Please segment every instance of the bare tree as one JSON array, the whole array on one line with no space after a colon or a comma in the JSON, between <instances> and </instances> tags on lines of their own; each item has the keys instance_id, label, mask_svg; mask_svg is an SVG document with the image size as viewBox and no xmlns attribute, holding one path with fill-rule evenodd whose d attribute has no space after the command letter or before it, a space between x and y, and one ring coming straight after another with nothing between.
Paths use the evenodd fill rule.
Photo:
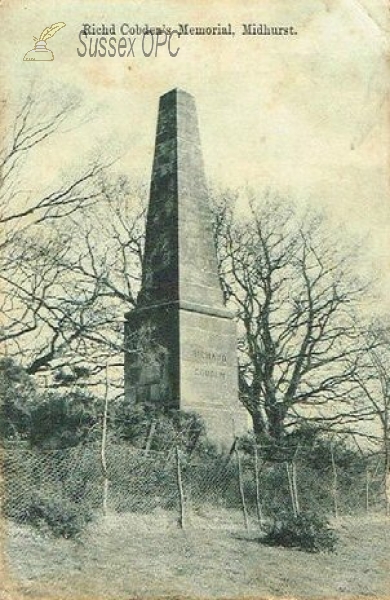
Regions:
<instances>
[{"instance_id":1,"label":"bare tree","mask_svg":"<svg viewBox=\"0 0 390 600\"><path fill-rule=\"evenodd\" d=\"M239 222L233 217L233 210L228 201L220 203L217 212L216 232L220 264L221 280L226 300L236 311L239 327L240 395L243 403L251 415L256 435L265 435L274 440L280 440L288 426L305 419L320 419L329 427L358 418L359 414L350 406L350 395L356 386L354 379L357 363L359 329L356 319L356 307L366 287L354 276L352 253L340 248L322 216L313 216L299 219L291 204L267 197L259 206L252 198L250 219Z\"/></svg>"},{"instance_id":2,"label":"bare tree","mask_svg":"<svg viewBox=\"0 0 390 600\"><path fill-rule=\"evenodd\" d=\"M85 162L62 177L55 190L35 191L23 179L23 167L33 153L35 160L49 160L45 143L66 130L71 133L82 102L74 95L60 94L54 98L52 93L37 97L32 90L18 111L5 139L0 158L0 222L2 226L0 287L2 292L0 303L1 326L0 335L8 355L17 356L32 374L47 366L79 365L99 354L116 351L122 344L121 323L124 311L134 304L142 250L143 230L143 209L134 193L130 196L129 186L125 178L111 178L108 173L109 162Z\"/></svg>"},{"instance_id":3,"label":"bare tree","mask_svg":"<svg viewBox=\"0 0 390 600\"><path fill-rule=\"evenodd\" d=\"M37 159L44 157L49 162L49 155L45 156L45 142L61 129L79 108L81 101L74 95L64 95L54 101L52 91L37 97L32 89L17 112L7 132L5 132L3 146L0 152L0 215L1 235L0 239L1 259L1 273L0 286L4 295L2 303L1 340L18 340L37 327L37 316L47 288L50 284L50 276L44 285L44 273L38 274L34 281L29 282L30 294L34 299L33 306L20 309L17 300L19 293L26 294L26 276L23 272L23 268L30 259L36 260L38 254L34 249L34 240L42 241L46 235L46 226L51 221L62 218L75 212L81 207L95 202L101 193L100 177L104 168L103 164L87 164L84 169L73 175L65 177L55 190L37 192L32 190L32 182L23 178L23 167L31 153L38 152ZM34 182L34 187L39 187L38 182ZM56 250L51 243L51 252Z\"/></svg>"},{"instance_id":4,"label":"bare tree","mask_svg":"<svg viewBox=\"0 0 390 600\"><path fill-rule=\"evenodd\" d=\"M390 514L390 327L388 323L382 323L374 322L368 330L365 336L365 346L360 358L360 367L356 374L356 378L361 394L359 399L364 413L373 420L373 430L370 436L371 441L378 436L383 456L383 479L387 514Z\"/></svg>"},{"instance_id":5,"label":"bare tree","mask_svg":"<svg viewBox=\"0 0 390 600\"><path fill-rule=\"evenodd\" d=\"M19 249L18 257L7 276L12 285L12 293L6 295L2 313L8 312L15 325L18 334L24 325L22 344L17 337L11 340L8 328L8 345L12 353L22 359L29 373L34 374L43 368L60 369L64 367L88 368L92 373L102 372L107 359L115 355L122 361L123 347L123 314L135 304L140 278L143 242L143 206L138 197L131 195L126 181L122 179L112 184L102 183L102 192L98 203L88 207L80 207L76 212L46 225L46 236L41 240L24 235L19 245L14 241L12 250Z\"/></svg>"},{"instance_id":6,"label":"bare tree","mask_svg":"<svg viewBox=\"0 0 390 600\"><path fill-rule=\"evenodd\" d=\"M96 200L100 194L99 175L106 165L94 163L85 165L81 171L66 178L58 189L37 195L31 189L31 182L22 183L22 173L27 157L38 149L44 149L44 143L56 133L64 132L65 125L80 108L81 102L79 97L73 93L54 95L52 90L36 94L33 87L14 116L13 121L4 136L4 142L0 152L0 221L2 232L1 248L11 242L14 236L47 220L58 218L75 211L79 207ZM46 161L50 158L47 154Z\"/></svg>"},{"instance_id":7,"label":"bare tree","mask_svg":"<svg viewBox=\"0 0 390 600\"><path fill-rule=\"evenodd\" d=\"M30 152L40 150L47 139L59 130L78 107L78 101L68 98L43 109L31 94L19 111L1 159L0 222L6 227L2 241L1 287L4 294L0 307L2 322L1 335L10 355L21 357L29 373L34 374L44 367L59 369L69 366L103 372L109 357L118 356L118 364L122 364L123 344L123 314L135 304L140 282L144 234L144 190L134 189L124 177L110 179L103 165L90 165L82 172L62 183L58 190L37 196L19 185L19 169ZM252 416L255 432L279 440L287 426L304 418L326 418L329 424L336 425L357 418L349 402L356 382L358 327L356 323L355 307L364 290L351 268L351 255L339 251L320 217L300 222L289 205L268 200L258 207L252 202L250 220L238 222L227 204L220 206L216 223L221 279L226 299L236 310L239 324L240 386L241 399Z\"/></svg>"}]
</instances>

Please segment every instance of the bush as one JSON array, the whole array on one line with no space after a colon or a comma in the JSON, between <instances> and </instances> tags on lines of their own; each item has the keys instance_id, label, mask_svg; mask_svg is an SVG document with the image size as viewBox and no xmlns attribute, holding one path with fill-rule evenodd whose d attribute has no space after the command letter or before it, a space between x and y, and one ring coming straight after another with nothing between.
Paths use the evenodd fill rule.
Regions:
<instances>
[{"instance_id":1,"label":"bush","mask_svg":"<svg viewBox=\"0 0 390 600\"><path fill-rule=\"evenodd\" d=\"M25 498L24 505L17 507L8 507L8 515L16 521L25 524L30 524L45 533L50 531L55 537L73 538L80 533L93 518L93 513L91 509L83 504L78 504L62 497L46 497L41 495L31 494L29 498Z\"/></svg>"},{"instance_id":2,"label":"bush","mask_svg":"<svg viewBox=\"0 0 390 600\"><path fill-rule=\"evenodd\" d=\"M79 449L46 453L12 447L5 454L2 467L4 476L4 493L3 510L4 516L20 524L32 525L44 533L49 533L67 538L75 537L92 518L94 509L101 507L101 485L99 464L96 459L96 454L87 447L81 458Z\"/></svg>"},{"instance_id":3,"label":"bush","mask_svg":"<svg viewBox=\"0 0 390 600\"><path fill-rule=\"evenodd\" d=\"M337 537L334 531L330 528L328 520L326 518L308 513L295 516L287 514L275 519L268 532L261 541L267 545L276 546L291 547L310 552L317 552L324 551L331 552L335 551L337 541Z\"/></svg>"},{"instance_id":4,"label":"bush","mask_svg":"<svg viewBox=\"0 0 390 600\"><path fill-rule=\"evenodd\" d=\"M34 408L38 395L33 379L29 376L23 368L18 365L10 358L4 358L0 360L0 435L3 440L20 441L29 439L31 414Z\"/></svg>"},{"instance_id":5,"label":"bush","mask_svg":"<svg viewBox=\"0 0 390 600\"><path fill-rule=\"evenodd\" d=\"M31 428L29 437L31 446L54 450L77 446L84 441L91 441L100 434L99 429L95 426L99 424L102 410L102 400L83 390L76 389L59 392L48 391L41 395L39 401L31 412Z\"/></svg>"},{"instance_id":6,"label":"bush","mask_svg":"<svg viewBox=\"0 0 390 600\"><path fill-rule=\"evenodd\" d=\"M114 407L111 414L111 420L112 430L118 441L130 442L132 446L144 449L148 440L151 451L165 451L179 443L182 450L189 455L210 443L206 440L205 426L201 418L195 413L178 410L165 411L155 406L149 406L140 403L136 404L123 397Z\"/></svg>"}]
</instances>

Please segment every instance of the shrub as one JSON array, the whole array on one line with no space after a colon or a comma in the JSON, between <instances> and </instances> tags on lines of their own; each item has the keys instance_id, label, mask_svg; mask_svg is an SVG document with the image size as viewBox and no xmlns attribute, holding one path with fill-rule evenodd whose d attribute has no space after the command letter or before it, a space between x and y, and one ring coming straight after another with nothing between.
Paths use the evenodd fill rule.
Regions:
<instances>
[{"instance_id":1,"label":"shrub","mask_svg":"<svg viewBox=\"0 0 390 600\"><path fill-rule=\"evenodd\" d=\"M63 497L48 497L40 495L31 494L29 498L24 498L24 506L14 507L9 507L8 515L16 521L24 524L28 523L45 533L50 531L55 537L73 538L80 533L93 518L93 513L91 509L84 504L78 504Z\"/></svg>"},{"instance_id":2,"label":"shrub","mask_svg":"<svg viewBox=\"0 0 390 600\"><path fill-rule=\"evenodd\" d=\"M165 411L155 406L144 405L140 403L135 405L127 399L124 398L117 402L111 413L111 420L112 428L118 440L130 442L133 447L144 448L148 440L150 446L148 450L157 451L164 451L179 444L182 450L190 455L193 451L208 445L205 432L205 426L202 420L197 414L178 410Z\"/></svg>"},{"instance_id":3,"label":"shrub","mask_svg":"<svg viewBox=\"0 0 390 600\"><path fill-rule=\"evenodd\" d=\"M13 447L6 452L3 462L4 487L3 514L18 523L34 526L43 533L49 533L67 538L75 537L92 518L94 509L99 508L101 504L101 486L99 464L95 465L94 455L89 450L84 452L82 461L77 450L46 453Z\"/></svg>"},{"instance_id":4,"label":"shrub","mask_svg":"<svg viewBox=\"0 0 390 600\"><path fill-rule=\"evenodd\" d=\"M47 449L61 449L76 446L84 441L92 441L100 432L95 426L99 424L102 407L102 400L83 390L78 388L61 392L48 391L41 395L39 401L31 412L31 423L30 440L31 446Z\"/></svg>"},{"instance_id":5,"label":"shrub","mask_svg":"<svg viewBox=\"0 0 390 600\"><path fill-rule=\"evenodd\" d=\"M335 533L330 527L327 518L308 513L295 516L290 514L286 514L278 518L275 518L269 530L265 536L261 541L267 545L276 546L291 547L310 552L317 552L324 551L331 552L335 551L337 541L337 537Z\"/></svg>"},{"instance_id":6,"label":"shrub","mask_svg":"<svg viewBox=\"0 0 390 600\"><path fill-rule=\"evenodd\" d=\"M30 434L30 428L31 414L34 408L38 395L33 379L29 376L23 368L18 365L10 358L4 358L0 360L0 435L2 440L19 441L28 439Z\"/></svg>"}]
</instances>

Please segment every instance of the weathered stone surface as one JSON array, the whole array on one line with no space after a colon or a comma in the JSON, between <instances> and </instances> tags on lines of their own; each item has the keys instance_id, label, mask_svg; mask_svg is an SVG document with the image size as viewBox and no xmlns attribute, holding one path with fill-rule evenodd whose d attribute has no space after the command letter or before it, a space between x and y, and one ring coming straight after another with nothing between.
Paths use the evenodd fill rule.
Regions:
<instances>
[{"instance_id":1,"label":"weathered stone surface","mask_svg":"<svg viewBox=\"0 0 390 600\"><path fill-rule=\"evenodd\" d=\"M193 410L203 417L211 437L221 445L228 445L234 437L234 433L244 433L247 424L245 412L238 400L238 376L236 346L236 330L234 321L228 318L185 310L179 310L180 350L180 407L184 410Z\"/></svg>"},{"instance_id":2,"label":"weathered stone surface","mask_svg":"<svg viewBox=\"0 0 390 600\"><path fill-rule=\"evenodd\" d=\"M142 285L137 308L128 314L125 329L127 351L125 359L125 393L133 401L196 412L204 418L210 437L222 445L230 445L236 433L242 433L247 427L246 413L238 401L236 342L235 325L231 315L225 308L218 275L217 259L212 230L212 222L200 144L195 102L192 96L181 90L173 90L160 98L155 150L148 212Z\"/></svg>"}]
</instances>

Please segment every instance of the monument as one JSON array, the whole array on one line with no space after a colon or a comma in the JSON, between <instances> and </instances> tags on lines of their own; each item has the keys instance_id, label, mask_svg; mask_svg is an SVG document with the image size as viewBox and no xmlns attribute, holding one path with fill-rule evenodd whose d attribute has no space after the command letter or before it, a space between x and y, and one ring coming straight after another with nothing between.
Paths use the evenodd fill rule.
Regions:
<instances>
[{"instance_id":1,"label":"monument","mask_svg":"<svg viewBox=\"0 0 390 600\"><path fill-rule=\"evenodd\" d=\"M154 158L147 220L142 282L136 308L127 313L125 324L125 394L130 401L159 406L163 409L178 409L195 412L203 418L210 438L221 446L230 446L235 436L247 430L246 411L238 401L238 377L236 347L236 328L230 312L225 308L218 274L217 257L212 228L212 220L203 164L195 103L191 94L175 88L160 98Z\"/></svg>"}]
</instances>

